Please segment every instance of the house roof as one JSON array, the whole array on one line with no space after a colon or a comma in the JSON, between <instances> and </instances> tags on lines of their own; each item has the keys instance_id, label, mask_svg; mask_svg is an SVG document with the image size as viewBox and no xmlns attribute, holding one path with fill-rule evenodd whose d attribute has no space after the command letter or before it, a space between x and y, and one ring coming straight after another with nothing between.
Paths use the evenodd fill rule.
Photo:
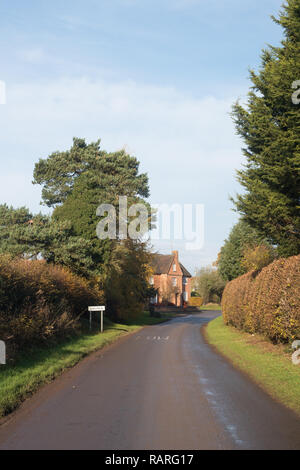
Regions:
<instances>
[{"instance_id":1,"label":"house roof","mask_svg":"<svg viewBox=\"0 0 300 470\"><path fill-rule=\"evenodd\" d=\"M154 270L154 274L168 274L170 270L172 264L174 260L174 255L171 255L153 254L152 266ZM183 275L186 277L192 277L191 275L185 267L180 263L178 264L180 265Z\"/></svg>"},{"instance_id":2,"label":"house roof","mask_svg":"<svg viewBox=\"0 0 300 470\"><path fill-rule=\"evenodd\" d=\"M188 277L192 277L192 276L186 268L180 263L179 263L183 273L183 276Z\"/></svg>"},{"instance_id":3,"label":"house roof","mask_svg":"<svg viewBox=\"0 0 300 470\"><path fill-rule=\"evenodd\" d=\"M168 255L154 254L153 258L152 263L151 262L155 274L165 274L169 272L173 259L173 255Z\"/></svg>"}]
</instances>

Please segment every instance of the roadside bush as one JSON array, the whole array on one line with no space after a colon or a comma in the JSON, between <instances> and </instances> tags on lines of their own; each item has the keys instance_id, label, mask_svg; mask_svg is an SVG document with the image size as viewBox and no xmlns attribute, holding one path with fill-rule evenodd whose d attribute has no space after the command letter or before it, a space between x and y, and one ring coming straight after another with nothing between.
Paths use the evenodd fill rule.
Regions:
<instances>
[{"instance_id":1,"label":"roadside bush","mask_svg":"<svg viewBox=\"0 0 300 470\"><path fill-rule=\"evenodd\" d=\"M250 246L246 247L243 253L243 257L241 261L241 265L245 268L246 272L254 270L260 270L274 261L276 257L276 250L272 246L266 245L258 245L254 247Z\"/></svg>"},{"instance_id":2,"label":"roadside bush","mask_svg":"<svg viewBox=\"0 0 300 470\"><path fill-rule=\"evenodd\" d=\"M21 259L15 259L3 254L0 258L0 338L8 343L8 349L11 353L27 345L44 342L58 335L64 335L77 328L79 317L87 311L87 306L91 304L99 304L103 299L101 291L91 285L85 280L75 275L65 268L48 264L43 261L32 261Z\"/></svg>"},{"instance_id":3,"label":"roadside bush","mask_svg":"<svg viewBox=\"0 0 300 470\"><path fill-rule=\"evenodd\" d=\"M300 255L284 259L279 259L259 271L252 271L228 283L224 291L222 299L222 310L225 323L252 333L260 333L275 342L287 342L296 338L300 340Z\"/></svg>"},{"instance_id":4,"label":"roadside bush","mask_svg":"<svg viewBox=\"0 0 300 470\"><path fill-rule=\"evenodd\" d=\"M203 299L200 297L194 297L194 296L190 298L189 303L188 301L189 306L199 307L203 305Z\"/></svg>"},{"instance_id":5,"label":"roadside bush","mask_svg":"<svg viewBox=\"0 0 300 470\"><path fill-rule=\"evenodd\" d=\"M194 289L199 294L202 299L202 303L206 304L210 302L214 302L219 303L226 283L221 277L217 269L211 266L206 266L208 267L203 267L198 270L192 280L192 284Z\"/></svg>"}]
</instances>

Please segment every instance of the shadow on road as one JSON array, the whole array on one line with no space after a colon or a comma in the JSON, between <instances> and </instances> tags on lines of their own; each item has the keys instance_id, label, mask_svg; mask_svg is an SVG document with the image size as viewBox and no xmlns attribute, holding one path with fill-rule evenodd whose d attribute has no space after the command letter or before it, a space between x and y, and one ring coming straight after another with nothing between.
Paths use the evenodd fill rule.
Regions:
<instances>
[{"instance_id":1,"label":"shadow on road","mask_svg":"<svg viewBox=\"0 0 300 470\"><path fill-rule=\"evenodd\" d=\"M186 323L197 326L197 325L201 326L206 323L218 317L219 316L221 316L221 312L218 310L216 311L209 311L194 313L186 313L183 315L179 315L171 319L167 322L156 325L157 326L161 326L172 323Z\"/></svg>"}]
</instances>

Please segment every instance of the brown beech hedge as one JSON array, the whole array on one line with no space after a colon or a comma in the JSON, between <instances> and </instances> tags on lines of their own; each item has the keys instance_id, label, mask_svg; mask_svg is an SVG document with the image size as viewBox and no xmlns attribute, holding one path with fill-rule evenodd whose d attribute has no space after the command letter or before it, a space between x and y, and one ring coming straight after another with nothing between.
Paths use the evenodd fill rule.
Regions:
<instances>
[{"instance_id":1,"label":"brown beech hedge","mask_svg":"<svg viewBox=\"0 0 300 470\"><path fill-rule=\"evenodd\" d=\"M21 348L44 343L58 336L64 337L79 327L79 319L87 310L88 305L97 305L103 301L103 293L84 279L79 277L63 267L52 265L42 261L30 261L22 259L13 259L5 255L0 255L0 339L7 341L8 351L10 356Z\"/></svg>"},{"instance_id":2,"label":"brown beech hedge","mask_svg":"<svg viewBox=\"0 0 300 470\"><path fill-rule=\"evenodd\" d=\"M228 283L224 291L222 299L222 312L225 323L246 331L250 333L260 333L275 342L287 342L300 338L300 255L284 259L278 259L260 271L252 271Z\"/></svg>"}]
</instances>

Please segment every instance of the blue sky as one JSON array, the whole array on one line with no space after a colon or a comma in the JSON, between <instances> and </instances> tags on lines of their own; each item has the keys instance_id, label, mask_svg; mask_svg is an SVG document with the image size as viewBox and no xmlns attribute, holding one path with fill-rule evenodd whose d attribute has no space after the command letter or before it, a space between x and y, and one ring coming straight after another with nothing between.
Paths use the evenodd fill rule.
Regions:
<instances>
[{"instance_id":1,"label":"blue sky","mask_svg":"<svg viewBox=\"0 0 300 470\"><path fill-rule=\"evenodd\" d=\"M249 87L248 69L259 65L260 50L268 44L277 45L281 39L281 30L269 17L279 11L282 0L88 0L82 1L0 0L0 41L1 57L0 80L6 81L7 103L0 106L0 127L1 149L0 202L18 206L25 205L35 212L40 210L40 189L31 184L34 162L54 151L70 148L73 135L91 140L101 139L103 149L114 150L124 147L141 161L141 171L147 171L150 179L151 203L201 203L205 205L205 246L200 252L186 252L182 244L175 241L155 244L163 253L178 248L184 262L191 271L213 261L237 217L232 211L229 196L240 190L233 171L243 163L240 149L243 143L237 137L229 115L232 103L238 98L244 100Z\"/></svg>"}]
</instances>

